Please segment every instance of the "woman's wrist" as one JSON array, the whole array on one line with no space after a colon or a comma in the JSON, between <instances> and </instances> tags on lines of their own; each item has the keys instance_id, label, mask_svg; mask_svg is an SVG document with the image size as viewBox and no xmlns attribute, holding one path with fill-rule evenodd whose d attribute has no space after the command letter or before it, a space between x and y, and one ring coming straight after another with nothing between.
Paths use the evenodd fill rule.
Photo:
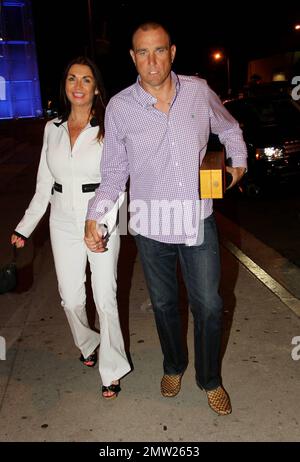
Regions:
<instances>
[{"instance_id":1,"label":"woman's wrist","mask_svg":"<svg viewBox=\"0 0 300 462\"><path fill-rule=\"evenodd\" d=\"M14 231L13 234L14 234L18 237L24 240L25 242L28 238L27 237L16 231Z\"/></svg>"}]
</instances>

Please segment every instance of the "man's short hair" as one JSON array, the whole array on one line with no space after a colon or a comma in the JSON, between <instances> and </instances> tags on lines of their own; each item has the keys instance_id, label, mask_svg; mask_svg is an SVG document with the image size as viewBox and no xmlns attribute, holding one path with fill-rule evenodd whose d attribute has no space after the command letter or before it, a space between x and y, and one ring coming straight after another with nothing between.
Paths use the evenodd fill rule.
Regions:
<instances>
[{"instance_id":1,"label":"man's short hair","mask_svg":"<svg viewBox=\"0 0 300 462\"><path fill-rule=\"evenodd\" d=\"M171 35L170 33L166 26L158 22L152 21L148 21L141 24L135 28L132 34L131 45L133 50L134 46L133 45L134 37L138 30L141 30L146 31L161 28L165 31L168 36L169 40L169 44L171 47L172 43Z\"/></svg>"}]
</instances>

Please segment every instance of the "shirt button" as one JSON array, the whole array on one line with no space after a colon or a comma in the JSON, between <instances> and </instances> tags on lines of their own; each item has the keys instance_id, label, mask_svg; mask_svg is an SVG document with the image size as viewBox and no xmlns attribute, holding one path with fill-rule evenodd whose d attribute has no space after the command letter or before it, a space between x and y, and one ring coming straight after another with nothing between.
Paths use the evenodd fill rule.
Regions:
<instances>
[{"instance_id":1,"label":"shirt button","mask_svg":"<svg viewBox=\"0 0 300 462\"><path fill-rule=\"evenodd\" d=\"M175 166L178 167L178 162L175 162Z\"/></svg>"},{"instance_id":2,"label":"shirt button","mask_svg":"<svg viewBox=\"0 0 300 462\"><path fill-rule=\"evenodd\" d=\"M182 186L182 182L179 182L179 186L181 187Z\"/></svg>"}]
</instances>

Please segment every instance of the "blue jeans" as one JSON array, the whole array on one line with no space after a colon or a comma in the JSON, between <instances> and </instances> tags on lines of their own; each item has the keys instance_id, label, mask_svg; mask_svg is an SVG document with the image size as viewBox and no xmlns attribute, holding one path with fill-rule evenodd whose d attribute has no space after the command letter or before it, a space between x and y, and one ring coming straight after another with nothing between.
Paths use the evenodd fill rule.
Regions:
<instances>
[{"instance_id":1,"label":"blue jeans","mask_svg":"<svg viewBox=\"0 0 300 462\"><path fill-rule=\"evenodd\" d=\"M220 271L220 262L218 236L214 216L210 215L204 222L204 239L201 245L191 246L163 243L139 235L135 237L141 260L154 312L157 329L164 358L164 373L170 375L183 373L187 366L188 360L182 339L177 274L178 257L194 320L194 341L196 380L199 387L209 391L220 385L219 364L220 356L222 310L222 301L219 295Z\"/></svg>"}]
</instances>

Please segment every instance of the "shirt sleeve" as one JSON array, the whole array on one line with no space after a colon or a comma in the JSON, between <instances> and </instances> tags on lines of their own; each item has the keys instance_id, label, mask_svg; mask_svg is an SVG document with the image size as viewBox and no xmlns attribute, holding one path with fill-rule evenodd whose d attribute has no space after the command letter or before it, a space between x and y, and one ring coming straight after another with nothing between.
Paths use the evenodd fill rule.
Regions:
<instances>
[{"instance_id":1,"label":"shirt sleeve","mask_svg":"<svg viewBox=\"0 0 300 462\"><path fill-rule=\"evenodd\" d=\"M17 232L28 238L34 230L46 211L46 210L51 198L51 192L54 180L48 166L47 162L48 130L50 122L46 126L44 132L43 143L37 176L36 187L35 193L22 219L16 227Z\"/></svg>"},{"instance_id":2,"label":"shirt sleeve","mask_svg":"<svg viewBox=\"0 0 300 462\"><path fill-rule=\"evenodd\" d=\"M114 119L113 107L110 102L106 109L105 122L105 135L101 162L100 166L101 174L101 182L99 187L96 191L95 195L89 202L87 214L87 219L100 222L108 212L112 209L119 198L121 193L125 191L127 182L129 175L129 163L124 139Z\"/></svg>"},{"instance_id":3,"label":"shirt sleeve","mask_svg":"<svg viewBox=\"0 0 300 462\"><path fill-rule=\"evenodd\" d=\"M247 148L243 138L243 135L238 123L224 106L218 96L208 87L208 92L211 132L217 134L221 143L225 146L226 152L226 157L232 159L232 167L243 167L247 168Z\"/></svg>"}]
</instances>

